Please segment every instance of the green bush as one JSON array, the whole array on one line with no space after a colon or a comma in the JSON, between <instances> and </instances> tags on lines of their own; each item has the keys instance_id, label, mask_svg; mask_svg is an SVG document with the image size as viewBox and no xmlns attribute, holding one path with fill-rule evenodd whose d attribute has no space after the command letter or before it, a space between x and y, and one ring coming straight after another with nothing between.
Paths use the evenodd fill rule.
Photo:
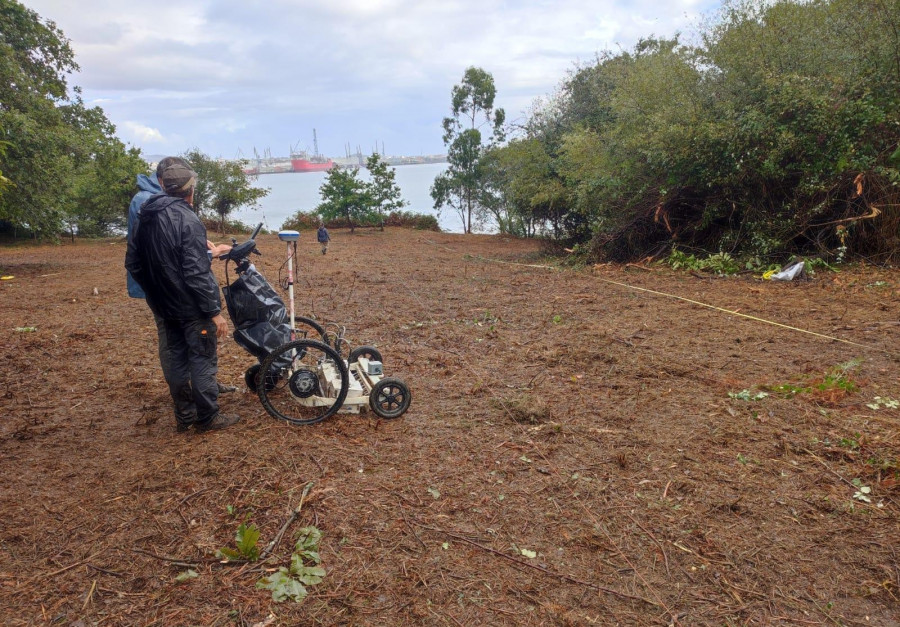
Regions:
<instances>
[{"instance_id":1,"label":"green bush","mask_svg":"<svg viewBox=\"0 0 900 627\"><path fill-rule=\"evenodd\" d=\"M257 225L249 225L237 220L225 220L225 234L231 235L242 234L251 234ZM221 222L218 218L212 217L201 217L201 221L204 225L210 238L217 234L223 235L220 230ZM266 232L264 228L261 232Z\"/></svg>"},{"instance_id":2,"label":"green bush","mask_svg":"<svg viewBox=\"0 0 900 627\"><path fill-rule=\"evenodd\" d=\"M432 215L415 213L404 211L393 211L386 216L384 220L384 226L410 228L420 230L441 231L436 217Z\"/></svg>"},{"instance_id":3,"label":"green bush","mask_svg":"<svg viewBox=\"0 0 900 627\"><path fill-rule=\"evenodd\" d=\"M297 231L314 230L318 228L318 223L320 219L316 214L311 212L297 211L294 215L285 220L281 226L281 230L293 230ZM326 224L327 228L332 225Z\"/></svg>"},{"instance_id":4,"label":"green bush","mask_svg":"<svg viewBox=\"0 0 900 627\"><path fill-rule=\"evenodd\" d=\"M366 227L397 227L421 230L440 231L437 218L432 215L401 211L392 211L381 220L376 215L358 226ZM320 218L317 214L310 212L298 211L281 225L281 229L287 229L299 231L317 229ZM326 228L347 228L347 221L341 217L325 222Z\"/></svg>"}]
</instances>

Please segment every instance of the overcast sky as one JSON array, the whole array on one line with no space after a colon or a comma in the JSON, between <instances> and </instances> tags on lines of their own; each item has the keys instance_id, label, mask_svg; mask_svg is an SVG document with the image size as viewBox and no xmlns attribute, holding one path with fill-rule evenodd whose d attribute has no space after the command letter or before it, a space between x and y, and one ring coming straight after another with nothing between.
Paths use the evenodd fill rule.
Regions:
<instances>
[{"instance_id":1,"label":"overcast sky","mask_svg":"<svg viewBox=\"0 0 900 627\"><path fill-rule=\"evenodd\" d=\"M128 0L23 0L44 19L53 20L71 42L81 71L70 78L70 86L81 85L86 103L102 106L123 141L141 147L146 154L175 154L195 146L215 157L253 156L253 150L286 156L292 146L312 150L315 128L321 153L343 157L346 143L369 154L376 145L390 155L443 153L441 121L449 112L450 92L468 66L478 66L493 74L498 94L495 105L506 109L508 119L521 119L536 98L549 96L574 66L592 60L598 51L630 48L640 37L694 33L700 18L718 7L718 0L267 0L159 0L139 3Z\"/></svg>"}]
</instances>

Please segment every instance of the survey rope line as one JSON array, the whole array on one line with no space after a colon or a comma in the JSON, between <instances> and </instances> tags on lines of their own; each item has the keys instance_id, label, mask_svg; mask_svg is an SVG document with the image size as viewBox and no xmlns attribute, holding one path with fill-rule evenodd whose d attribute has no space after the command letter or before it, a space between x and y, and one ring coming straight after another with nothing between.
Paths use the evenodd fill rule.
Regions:
<instances>
[{"instance_id":1,"label":"survey rope line","mask_svg":"<svg viewBox=\"0 0 900 627\"><path fill-rule=\"evenodd\" d=\"M631 285L621 282L601 277L595 277L597 280L633 290L645 292L660 296L671 298L713 310L802 333L829 340L880 352L890 355L895 354L886 349L804 329L732 310L705 303L674 294ZM543 266L532 264L520 264L513 262L492 259L478 256L477 258L485 261L527 267L558 270L552 266Z\"/></svg>"}]
</instances>

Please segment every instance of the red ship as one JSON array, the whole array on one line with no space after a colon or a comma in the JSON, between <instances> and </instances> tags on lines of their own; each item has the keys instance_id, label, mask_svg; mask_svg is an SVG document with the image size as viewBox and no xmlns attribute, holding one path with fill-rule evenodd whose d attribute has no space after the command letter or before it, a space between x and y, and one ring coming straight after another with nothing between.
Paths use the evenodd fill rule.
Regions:
<instances>
[{"instance_id":1,"label":"red ship","mask_svg":"<svg viewBox=\"0 0 900 627\"><path fill-rule=\"evenodd\" d=\"M314 151L313 155L309 155L306 151L298 151L292 148L291 153L292 172L311 172L328 170L336 166L332 159L326 158L319 154L316 133L315 129L313 129L314 143Z\"/></svg>"},{"instance_id":2,"label":"red ship","mask_svg":"<svg viewBox=\"0 0 900 627\"><path fill-rule=\"evenodd\" d=\"M292 172L311 172L328 170L336 165L331 158L327 159L319 155L313 156L309 156L306 152L300 153L291 153Z\"/></svg>"}]
</instances>

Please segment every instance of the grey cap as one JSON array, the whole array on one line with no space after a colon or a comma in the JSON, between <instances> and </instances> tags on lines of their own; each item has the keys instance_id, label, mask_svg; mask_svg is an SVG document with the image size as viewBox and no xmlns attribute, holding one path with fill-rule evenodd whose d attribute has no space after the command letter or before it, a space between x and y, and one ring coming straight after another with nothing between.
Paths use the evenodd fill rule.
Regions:
<instances>
[{"instance_id":1,"label":"grey cap","mask_svg":"<svg viewBox=\"0 0 900 627\"><path fill-rule=\"evenodd\" d=\"M196 183L197 175L186 160L179 158L174 158L172 163L167 166L162 172L161 181L163 188L167 194L182 197L186 197L189 193Z\"/></svg>"}]
</instances>

